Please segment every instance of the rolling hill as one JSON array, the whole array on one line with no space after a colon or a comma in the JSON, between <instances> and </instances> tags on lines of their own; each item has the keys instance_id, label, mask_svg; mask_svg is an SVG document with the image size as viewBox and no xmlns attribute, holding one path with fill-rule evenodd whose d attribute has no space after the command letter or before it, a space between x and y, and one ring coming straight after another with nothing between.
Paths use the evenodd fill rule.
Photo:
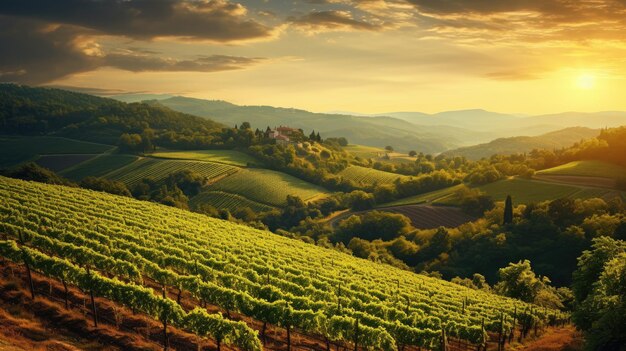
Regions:
<instances>
[{"instance_id":1,"label":"rolling hill","mask_svg":"<svg viewBox=\"0 0 626 351\"><path fill-rule=\"evenodd\" d=\"M570 146L579 141L595 137L599 134L599 130L582 127L571 127L537 136L520 136L496 139L488 143L455 149L444 152L443 154L449 156L462 156L472 160L476 160L496 154L507 155L517 153L524 153L532 151L534 149L558 149Z\"/></svg>"},{"instance_id":2,"label":"rolling hill","mask_svg":"<svg viewBox=\"0 0 626 351\"><path fill-rule=\"evenodd\" d=\"M352 143L383 147L391 144L397 149L406 151L414 149L429 153L440 152L464 143L455 136L461 136L462 132L456 132L454 137L445 131L437 131L421 128L409 122L396 118L383 116L379 117L363 117L334 114L313 113L308 111L288 108L279 108L267 106L239 106L223 101L204 100L182 97L181 96L150 102L153 104L162 105L174 110L208 118L227 125L236 125L248 120L254 128L264 129L268 126L273 127L283 125L303 129L307 134L312 130L319 132L325 137L345 137Z\"/></svg>"}]
</instances>

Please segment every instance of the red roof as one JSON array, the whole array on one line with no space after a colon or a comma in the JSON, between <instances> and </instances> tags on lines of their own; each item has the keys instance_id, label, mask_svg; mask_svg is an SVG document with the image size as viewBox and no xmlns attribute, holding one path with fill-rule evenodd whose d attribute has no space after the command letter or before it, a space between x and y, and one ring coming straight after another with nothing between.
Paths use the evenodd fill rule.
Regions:
<instances>
[{"instance_id":1,"label":"red roof","mask_svg":"<svg viewBox=\"0 0 626 351\"><path fill-rule=\"evenodd\" d=\"M295 131L297 130L293 128L280 126L281 127L276 128L277 131Z\"/></svg>"},{"instance_id":2,"label":"red roof","mask_svg":"<svg viewBox=\"0 0 626 351\"><path fill-rule=\"evenodd\" d=\"M289 141L289 138L287 136L281 135L276 135L274 138L274 139L281 140Z\"/></svg>"}]
</instances>

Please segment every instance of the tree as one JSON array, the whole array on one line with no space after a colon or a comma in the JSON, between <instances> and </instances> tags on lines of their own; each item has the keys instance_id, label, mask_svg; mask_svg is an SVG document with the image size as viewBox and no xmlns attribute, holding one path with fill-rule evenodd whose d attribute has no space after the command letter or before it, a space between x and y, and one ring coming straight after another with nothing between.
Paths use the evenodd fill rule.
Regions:
<instances>
[{"instance_id":1,"label":"tree","mask_svg":"<svg viewBox=\"0 0 626 351\"><path fill-rule=\"evenodd\" d=\"M543 288L543 284L542 280L538 278L532 270L530 260L524 260L517 263L510 263L507 267L499 269L499 281L494 287L497 292L503 295L519 299L528 302L533 302L539 291Z\"/></svg>"},{"instance_id":2,"label":"tree","mask_svg":"<svg viewBox=\"0 0 626 351\"><path fill-rule=\"evenodd\" d=\"M408 155L411 157L415 157L417 156L417 152L413 150L409 151Z\"/></svg>"},{"instance_id":3,"label":"tree","mask_svg":"<svg viewBox=\"0 0 626 351\"><path fill-rule=\"evenodd\" d=\"M585 334L586 345L588 350L623 350L626 343L626 284L626 242L619 240L615 240L608 237L593 238L592 249L586 251L579 257L578 268L574 273L574 280L573 287L575 298L575 309L572 316L574 322Z\"/></svg>"},{"instance_id":4,"label":"tree","mask_svg":"<svg viewBox=\"0 0 626 351\"><path fill-rule=\"evenodd\" d=\"M507 195L507 198L506 198L504 211L503 224L511 224L513 221L513 210L512 199L510 195Z\"/></svg>"},{"instance_id":5,"label":"tree","mask_svg":"<svg viewBox=\"0 0 626 351\"><path fill-rule=\"evenodd\" d=\"M389 146L385 146L385 150L390 153L394 151L394 148L393 147L388 145Z\"/></svg>"}]
</instances>

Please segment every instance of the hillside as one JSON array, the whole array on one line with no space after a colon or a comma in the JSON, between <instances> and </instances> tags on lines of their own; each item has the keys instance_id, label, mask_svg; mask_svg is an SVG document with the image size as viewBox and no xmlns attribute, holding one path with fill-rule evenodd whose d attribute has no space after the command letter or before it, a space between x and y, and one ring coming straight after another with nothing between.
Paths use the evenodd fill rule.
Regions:
<instances>
[{"instance_id":1,"label":"hillside","mask_svg":"<svg viewBox=\"0 0 626 351\"><path fill-rule=\"evenodd\" d=\"M15 180L2 177L0 181L0 229L8 240L0 241L0 255L20 265L26 257L32 270L125 306L137 313L153 316L162 321L166 341L169 326L223 342L244 350L260 350L261 344L254 329L260 328L263 340L268 325L274 329L286 329L289 350L291 333L318 337L326 342L326 349L333 343L386 350L404 346L435 348L443 331L451 340L459 338L474 345L486 343L488 333L512 329L513 314L522 325L529 326L524 320L536 319L544 324L561 322L561 314L553 310L533 308L529 304L383 265L251 228L151 203L86 190ZM204 309L192 309L202 303L230 314L237 313L245 323L233 321L219 314L210 314ZM90 313L96 322L97 314Z\"/></svg>"},{"instance_id":2,"label":"hillside","mask_svg":"<svg viewBox=\"0 0 626 351\"><path fill-rule=\"evenodd\" d=\"M10 84L0 84L0 134L19 135L51 135L60 136L112 145L117 145L120 136L124 133L141 133L146 129L152 129L157 135L162 131L174 132L190 137L190 131L199 132L220 129L222 125L213 121L174 111L164 107L137 103L128 104L111 99L57 89L47 88L39 88Z\"/></svg>"},{"instance_id":3,"label":"hillside","mask_svg":"<svg viewBox=\"0 0 626 351\"><path fill-rule=\"evenodd\" d=\"M244 121L249 121L254 128L264 129L268 126L273 127L283 125L303 129L307 134L312 130L322 133L324 138L329 137L345 137L352 143L381 147L391 145L400 150L420 150L426 153L439 152L460 145L462 141L443 132L433 132L397 118L385 117L379 117L373 118L334 114L313 113L308 111L288 108L281 108L266 106L239 106L227 102L187 98L179 96L152 102L153 104L166 106L174 110L209 118L227 125L239 124Z\"/></svg>"},{"instance_id":4,"label":"hillside","mask_svg":"<svg viewBox=\"0 0 626 351\"><path fill-rule=\"evenodd\" d=\"M596 130L582 127L572 127L536 136L520 136L496 139L488 143L465 147L460 148L444 152L445 156L462 156L472 160L478 160L485 157L489 157L495 154L504 155L508 155L516 153L526 153L536 149L558 149L570 146L577 142L598 136L600 130Z\"/></svg>"}]
</instances>

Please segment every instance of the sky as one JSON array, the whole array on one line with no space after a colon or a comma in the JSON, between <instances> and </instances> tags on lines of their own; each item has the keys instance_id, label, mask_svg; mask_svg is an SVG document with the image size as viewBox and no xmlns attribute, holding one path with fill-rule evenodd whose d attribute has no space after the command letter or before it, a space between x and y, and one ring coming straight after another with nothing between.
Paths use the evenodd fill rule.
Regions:
<instances>
[{"instance_id":1,"label":"sky","mask_svg":"<svg viewBox=\"0 0 626 351\"><path fill-rule=\"evenodd\" d=\"M349 111L361 113L408 111L434 112L478 108L507 113L537 114L577 111L626 110L626 0L270 0L250 1L216 0L1 0L0 5L0 82L70 87L97 94L134 93L166 93L200 98L226 100L237 104L293 107L316 111Z\"/></svg>"}]
</instances>

